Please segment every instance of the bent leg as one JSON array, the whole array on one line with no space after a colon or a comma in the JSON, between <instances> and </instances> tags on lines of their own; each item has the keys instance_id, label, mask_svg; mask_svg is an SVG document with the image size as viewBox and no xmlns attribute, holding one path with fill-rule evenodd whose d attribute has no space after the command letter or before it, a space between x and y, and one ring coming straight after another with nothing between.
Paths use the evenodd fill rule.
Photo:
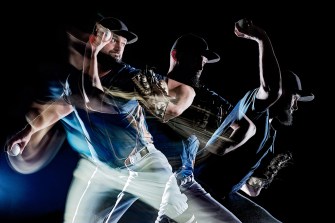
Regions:
<instances>
[{"instance_id":1,"label":"bent leg","mask_svg":"<svg viewBox=\"0 0 335 223\"><path fill-rule=\"evenodd\" d=\"M121 173L111 169L107 170L106 169L102 170L90 161L83 159L80 160L74 173L74 177L68 194L65 211L64 220L65 223L90 222L98 222L105 218L109 213L107 210L111 210L110 208L115 206L118 196L122 190L123 178L126 178L128 171L126 170ZM138 198L132 195L127 195L125 200L124 198L121 204L115 209L109 222L118 222L124 213ZM123 177L120 175L126 175Z\"/></svg>"},{"instance_id":2,"label":"bent leg","mask_svg":"<svg viewBox=\"0 0 335 223\"><path fill-rule=\"evenodd\" d=\"M192 223L194 219L194 214L189 213L187 201L187 197L181 193L171 167L166 158L160 151L154 149L154 151L150 152L147 156L140 160L130 167L130 171L134 171L138 174L129 185L126 191L140 198L142 201L158 210L156 217L158 216L157 221L160 222L163 217L166 216L178 222L188 222Z\"/></svg>"},{"instance_id":3,"label":"bent leg","mask_svg":"<svg viewBox=\"0 0 335 223\"><path fill-rule=\"evenodd\" d=\"M223 222L228 223L241 223L241 221L231 212L225 207L217 201L207 192L203 189L199 183L194 180L186 184L180 186L181 190L188 198L188 204L191 210L195 215L198 223L204 222L219 223Z\"/></svg>"},{"instance_id":4,"label":"bent leg","mask_svg":"<svg viewBox=\"0 0 335 223\"><path fill-rule=\"evenodd\" d=\"M239 193L235 192L224 198L222 204L226 207L238 217L242 222L247 223L281 223L281 221L280 221L274 217L266 210L262 207L251 200L244 196Z\"/></svg>"}]
</instances>

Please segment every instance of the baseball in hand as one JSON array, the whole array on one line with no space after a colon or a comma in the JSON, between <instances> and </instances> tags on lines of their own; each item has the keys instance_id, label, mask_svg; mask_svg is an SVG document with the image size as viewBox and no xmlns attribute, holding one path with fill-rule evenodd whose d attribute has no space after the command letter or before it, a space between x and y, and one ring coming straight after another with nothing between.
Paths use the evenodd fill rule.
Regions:
<instances>
[{"instance_id":1,"label":"baseball in hand","mask_svg":"<svg viewBox=\"0 0 335 223\"><path fill-rule=\"evenodd\" d=\"M8 151L8 154L12 156L16 156L20 154L21 150L20 146L18 144L14 144L16 145L13 145L10 151Z\"/></svg>"}]
</instances>

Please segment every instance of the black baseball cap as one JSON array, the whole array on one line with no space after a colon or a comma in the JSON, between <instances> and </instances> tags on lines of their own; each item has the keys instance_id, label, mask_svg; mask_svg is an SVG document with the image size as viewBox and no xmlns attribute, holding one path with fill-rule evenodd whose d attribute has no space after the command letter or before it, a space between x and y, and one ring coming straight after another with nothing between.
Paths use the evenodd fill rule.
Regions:
<instances>
[{"instance_id":1,"label":"black baseball cap","mask_svg":"<svg viewBox=\"0 0 335 223\"><path fill-rule=\"evenodd\" d=\"M108 29L116 34L121 36L127 39L127 44L132 44L138 40L138 36L134 33L128 30L128 27L121 20L114 17L106 17L99 13L88 13L78 16L72 16L67 20L65 24L66 31L80 40L86 43L89 38L89 34L93 32L97 23Z\"/></svg>"},{"instance_id":2,"label":"black baseball cap","mask_svg":"<svg viewBox=\"0 0 335 223\"><path fill-rule=\"evenodd\" d=\"M208 45L206 41L201 37L191 33L180 36L176 41L175 41L171 49L172 50L176 49L178 51L185 51L190 52L199 53L203 56L204 56L208 59L207 63L215 63L219 61L220 60L220 56L216 53L208 49Z\"/></svg>"},{"instance_id":3,"label":"black baseball cap","mask_svg":"<svg viewBox=\"0 0 335 223\"><path fill-rule=\"evenodd\" d=\"M282 71L282 83L283 89L289 90L300 95L300 97L298 101L306 102L311 101L314 99L314 95L313 94L302 89L301 82L301 81L297 74L290 70L286 70Z\"/></svg>"},{"instance_id":4,"label":"black baseball cap","mask_svg":"<svg viewBox=\"0 0 335 223\"><path fill-rule=\"evenodd\" d=\"M130 44L135 42L138 40L138 36L134 33L128 30L127 26L120 20L116 18L112 17L103 17L98 23L112 31L114 33L127 39L127 44Z\"/></svg>"}]
</instances>

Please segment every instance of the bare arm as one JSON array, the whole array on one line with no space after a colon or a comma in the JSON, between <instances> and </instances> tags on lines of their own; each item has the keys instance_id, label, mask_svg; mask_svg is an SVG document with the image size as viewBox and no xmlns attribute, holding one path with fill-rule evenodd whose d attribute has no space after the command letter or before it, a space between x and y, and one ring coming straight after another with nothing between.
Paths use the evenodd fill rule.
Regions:
<instances>
[{"instance_id":1,"label":"bare arm","mask_svg":"<svg viewBox=\"0 0 335 223\"><path fill-rule=\"evenodd\" d=\"M91 76L92 84L93 86L101 90L101 91L105 91L104 90L101 83L98 68L98 60L97 58L98 54L104 46L108 44L111 41L98 41L98 40L97 36L91 35L90 38L90 43L92 51L90 63L89 72L88 71L90 78ZM105 39L105 33L102 33L102 39Z\"/></svg>"},{"instance_id":2,"label":"bare arm","mask_svg":"<svg viewBox=\"0 0 335 223\"><path fill-rule=\"evenodd\" d=\"M84 75L86 75L91 79L92 87L96 90L90 92L88 96L84 90L86 98L86 108L92 111L113 114L118 112L114 108L114 107L104 103L103 99L105 96L105 90L101 82L100 77L99 69L98 56L99 52L111 41L112 37L113 36L109 36L109 40L105 40L106 38L106 33L100 33L101 36L90 35L89 41L91 48L91 56L88 71L84 71ZM113 35L111 32L109 35Z\"/></svg>"},{"instance_id":3,"label":"bare arm","mask_svg":"<svg viewBox=\"0 0 335 223\"><path fill-rule=\"evenodd\" d=\"M242 119L241 120L237 120L230 125L232 126L230 126L233 130L229 138L232 142L227 148L222 148L225 150L224 151L223 155L241 146L246 142L253 136L255 135L256 131L256 127L252 121L246 116L244 115Z\"/></svg>"},{"instance_id":4,"label":"bare arm","mask_svg":"<svg viewBox=\"0 0 335 223\"><path fill-rule=\"evenodd\" d=\"M167 121L180 115L191 105L195 96L195 92L193 88L189 86L176 81L172 79L169 79L168 81L169 95L174 99L171 99L166 111L165 114L164 120Z\"/></svg>"},{"instance_id":5,"label":"bare arm","mask_svg":"<svg viewBox=\"0 0 335 223\"><path fill-rule=\"evenodd\" d=\"M219 136L214 136L214 138L210 140L211 142L206 145L205 149L210 152L221 156L226 154L232 151L241 146L245 143L253 136L254 136L256 132L256 128L254 124L247 116L243 115L243 116L240 120L236 120L230 124L229 128L228 128L224 131L221 132Z\"/></svg>"},{"instance_id":6,"label":"bare arm","mask_svg":"<svg viewBox=\"0 0 335 223\"><path fill-rule=\"evenodd\" d=\"M20 147L20 153L22 153L24 149L30 140L33 134L52 125L73 111L73 107L62 98L52 103L45 104L35 103L31 107L30 111L26 116L27 121L28 123L25 127L6 142L6 151L10 152L13 146L17 143Z\"/></svg>"},{"instance_id":7,"label":"bare arm","mask_svg":"<svg viewBox=\"0 0 335 223\"><path fill-rule=\"evenodd\" d=\"M280 97L282 92L281 85L281 74L279 65L270 40L268 36L264 30L259 27L254 25L251 21L244 19L239 21L235 25L235 34L239 37L253 40L258 43L259 53L259 73L260 83L259 90L256 96L256 98L260 100L262 108L266 108L270 106Z\"/></svg>"}]
</instances>

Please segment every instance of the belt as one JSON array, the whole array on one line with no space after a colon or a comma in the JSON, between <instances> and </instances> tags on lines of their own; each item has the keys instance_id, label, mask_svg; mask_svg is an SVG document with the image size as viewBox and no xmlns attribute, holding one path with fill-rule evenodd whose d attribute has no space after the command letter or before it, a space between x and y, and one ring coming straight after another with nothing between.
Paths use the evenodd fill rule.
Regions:
<instances>
[{"instance_id":1,"label":"belt","mask_svg":"<svg viewBox=\"0 0 335 223\"><path fill-rule=\"evenodd\" d=\"M140 160L155 149L155 147L151 146L147 146L145 147L144 147L135 153L131 155L129 155L125 161L125 165L127 166L135 163Z\"/></svg>"}]
</instances>

